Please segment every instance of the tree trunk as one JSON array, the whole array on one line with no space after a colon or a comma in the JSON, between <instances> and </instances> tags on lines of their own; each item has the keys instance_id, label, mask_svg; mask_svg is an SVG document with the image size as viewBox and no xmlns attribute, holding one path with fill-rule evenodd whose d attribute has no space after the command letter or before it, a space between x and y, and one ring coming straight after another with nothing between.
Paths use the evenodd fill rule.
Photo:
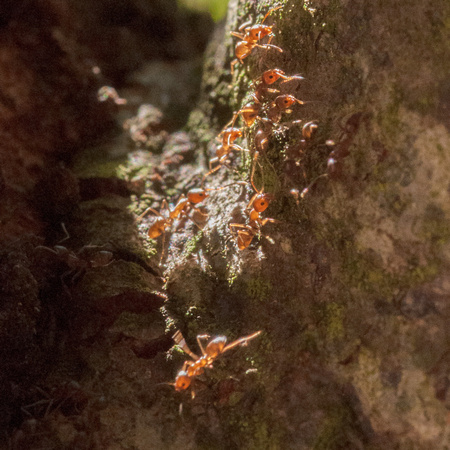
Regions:
<instances>
[{"instance_id":1,"label":"tree trunk","mask_svg":"<svg viewBox=\"0 0 450 450\"><path fill-rule=\"evenodd\" d=\"M216 410L221 422L216 432L210 420L198 437L219 447L258 448L445 448L449 440L449 332L450 319L449 132L449 6L447 2L411 1L406 3L325 1L311 2L253 2L242 0L231 2L225 29L212 45L205 66L202 101L189 120L190 130L205 151L214 150L213 139L235 111L252 101L250 83L268 69L279 68L289 75L300 74L305 78L272 85L284 94L291 94L305 102L271 129L267 151L259 156L254 183L276 197L262 216L275 218L278 222L266 224L247 250L239 251L227 225L231 222L245 223L244 209L254 191L248 185L246 197L233 188L209 194L209 220L202 233L172 236L167 290L169 297L167 309L192 341L196 333L227 334L235 337L262 330L262 336L248 344L245 363L240 349L227 356L221 373L239 378L229 390L217 388ZM271 43L284 50L255 48L231 77L228 67L237 38L228 34L249 18L257 25L270 8L282 5L265 19L275 35ZM220 187L237 178L226 168L207 178L208 187ZM312 120L319 126L314 137L301 144L301 126ZM247 148L254 154L257 124L245 131ZM241 154L238 168L248 182L250 169L248 154ZM298 195L315 180L303 199Z\"/></svg>"},{"instance_id":2,"label":"tree trunk","mask_svg":"<svg viewBox=\"0 0 450 450\"><path fill-rule=\"evenodd\" d=\"M147 147L134 152L118 172L125 181L106 179L86 153L72 162L72 172L59 166L29 182L30 195L50 224L40 223L36 210L24 229L36 236L24 238L24 232L10 226L19 241L5 244L0 253L0 272L4 295L0 327L3 373L1 420L17 448L179 448L274 449L447 448L450 437L450 238L449 213L450 126L449 41L450 5L445 1L363 1L231 0L226 21L217 27L204 60L201 90L193 101L188 63L174 64L173 48L182 48L183 38L156 41L170 62L153 66L124 83L124 97L133 98L136 80L151 79L152 99L163 93L172 101L164 123L156 109L148 107L127 124L132 138ZM141 215L149 206L165 215L163 198L173 202L200 184L219 143L216 138L237 111L254 101L257 79L269 68L295 78L268 86L281 92L257 91L259 118L248 128L239 116L234 123L244 135L234 142L248 151L231 150L229 161L203 180L210 197L183 220L176 220L159 239L147 239L156 214ZM229 341L262 331L244 346L237 345L192 379L195 398L170 386L188 356L171 345L177 328L197 355L196 335L226 336ZM248 20L258 25L273 7L263 24L274 28L270 47L267 36L230 72L236 44L241 38L229 35ZM117 84L126 78L129 44L109 47L103 38L102 55ZM269 206L259 217L275 221L251 223L246 208L255 192L268 194ZM8 199L22 195L2 166L2 191ZM89 95L96 92L91 73L83 105L95 116L98 106ZM280 94L296 97L291 113L271 104ZM134 0L144 30L151 22L153 10ZM155 49L139 35L132 47L147 56ZM173 131L179 114L194 105L183 131ZM106 59L107 49L123 55L117 67ZM123 150L123 142L108 146L110 160ZM82 136L87 119L81 113L75 129ZM63 221L70 237L57 247ZM238 233L251 241L244 250L238 249ZM171 23L166 9L158 25ZM268 141L258 148L259 129ZM69 55L77 54L77 47L65 48ZM77 140L69 133L61 142ZM195 53L191 40L186 54ZM149 266L145 253L153 255Z\"/></svg>"}]
</instances>

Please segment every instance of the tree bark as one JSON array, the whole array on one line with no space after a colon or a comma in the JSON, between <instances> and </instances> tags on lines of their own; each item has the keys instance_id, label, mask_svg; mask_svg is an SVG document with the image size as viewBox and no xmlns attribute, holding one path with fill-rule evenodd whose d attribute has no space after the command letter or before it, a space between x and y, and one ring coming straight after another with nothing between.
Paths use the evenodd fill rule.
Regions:
<instances>
[{"instance_id":1,"label":"tree bark","mask_svg":"<svg viewBox=\"0 0 450 450\"><path fill-rule=\"evenodd\" d=\"M167 13L167 2L156 2L162 10L160 23L150 4L132 1L133 8L124 18L142 27L132 41L117 31L126 25L107 1L108 25L93 53L103 61L112 79L123 83L130 66L138 66L136 54L154 55L171 60L141 73L129 83L152 78L153 97L176 97L174 105L195 106L183 131L175 132L159 121L159 112L149 107L127 125L137 142L146 132L149 146L134 153L120 171L125 183L96 173L97 167L86 155L72 165L73 172L58 165L49 170L40 143L35 154L44 174L0 151L3 161L0 189L5 198L18 198L30 216L15 214L13 220L25 218L23 229L13 224L2 237L6 243L0 250L0 278L2 282L0 338L3 345L1 421L16 448L445 449L450 439L450 5L446 1L230 0L227 19L216 30L203 64L202 90L194 102L189 94L189 68L172 62L196 52L195 32L178 31ZM134 221L147 207L162 208L164 197L175 202L192 187L199 187L218 144L216 137L237 111L254 100L252 82L269 68L305 78L272 84L281 92L266 94L269 100L260 111L262 119L277 95L293 95L304 103L292 105L292 113L282 112L280 121L270 125L259 120L248 129L238 117L234 125L243 129L243 138L235 141L250 151L232 153L231 162L204 180L209 190L204 209L190 211L194 220L180 221L167 229L164 239L148 240L148 228L155 222L151 214ZM42 34L55 55L55 71L66 94L52 101L64 111L71 82L80 88L85 79L81 106L75 103L60 120L67 125L56 137L45 128L52 155L57 154L56 143L92 137L92 129L83 126L99 109L108 125L112 111L103 109L94 101L99 82L88 70L77 78L74 61L65 55L80 55L83 38L72 35L71 48L60 34ZM195 378L195 398L170 386L188 356L174 348L172 336L177 328L181 331L195 354L197 335L226 336L229 341L260 331L263 333L215 360L212 368ZM270 8L275 8L263 23L274 28L271 44L281 48L256 48L229 73L237 39L229 34L249 19L259 25ZM241 251L229 223L249 224L245 209L254 193L250 176L254 167L254 186L272 196L262 217L276 219L255 232L251 244ZM267 148L255 159L255 141L258 127L268 134ZM158 22L159 34L141 46L149 25ZM302 126L313 121L317 129L311 137L302 134ZM0 24L11 35L9 17L18 14L14 7ZM64 222L70 237L60 249L61 223ZM111 144L110 154L123 153L123 144ZM49 122L58 121L60 108L49 112ZM123 58L116 64L106 56L117 51ZM117 46L109 45L108 36L123 36ZM74 108L78 119L71 134L69 124ZM66 27L71 8L59 10ZM12 182L16 166L22 183L19 188ZM145 259L145 252L153 255L151 267ZM20 120L13 128L21 136ZM183 108L171 108L173 117ZM128 51L131 41L137 53Z\"/></svg>"},{"instance_id":2,"label":"tree bark","mask_svg":"<svg viewBox=\"0 0 450 450\"><path fill-rule=\"evenodd\" d=\"M277 219L260 230L271 239L255 239L248 249L239 251L227 224L246 221L243 211L254 189L248 187L246 196L233 189L212 192L208 204L210 219L201 233L172 235L167 291L170 298L167 308L191 341L197 332L230 333L234 337L262 330L264 334L245 349L246 365L239 349L226 357L226 374L240 374L231 394L218 393L220 428L216 434L210 422L200 437L219 447L256 448L444 448L449 439L449 321L450 317L449 136L449 6L446 2L414 1L403 3L379 1L255 2L242 0L230 2L227 21L206 59L201 103L190 119L190 130L207 154L214 150L213 139L235 111L252 100L250 83L268 69L279 68L289 75L301 74L305 80L275 85L281 92L294 95L305 102L273 128L267 152L258 159L256 185L276 197L263 216ZM237 39L228 34L249 18L259 24L270 7L282 6L266 18L275 35L271 43L284 50L255 48L231 77L229 65ZM317 133L304 148L299 147L301 126L312 119L319 125ZM208 186L218 187L234 179L233 171L222 170L208 178ZM255 126L246 130L246 146L254 153ZM249 159L244 153L240 169L249 181ZM292 196L291 189L299 193L323 173L303 198ZM334 149L336 164L330 169L330 153ZM243 374L245 368L257 368L257 373ZM329 138L335 142L334 148L324 145ZM301 125L285 122L302 119Z\"/></svg>"}]
</instances>

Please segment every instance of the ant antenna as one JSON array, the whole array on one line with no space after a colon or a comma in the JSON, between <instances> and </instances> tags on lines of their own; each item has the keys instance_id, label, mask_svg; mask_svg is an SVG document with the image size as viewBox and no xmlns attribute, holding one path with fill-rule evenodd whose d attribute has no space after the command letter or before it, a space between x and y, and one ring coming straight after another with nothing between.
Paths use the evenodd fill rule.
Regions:
<instances>
[{"instance_id":1,"label":"ant antenna","mask_svg":"<svg viewBox=\"0 0 450 450\"><path fill-rule=\"evenodd\" d=\"M256 164L259 157L259 153L257 150L254 155L253 162L252 170L250 179L251 183L252 186L255 192L260 192L256 187L254 183L254 176ZM263 183L263 187L261 191L261 193L263 192L264 188L264 174L262 171Z\"/></svg>"},{"instance_id":2,"label":"ant antenna","mask_svg":"<svg viewBox=\"0 0 450 450\"><path fill-rule=\"evenodd\" d=\"M281 6L278 6L269 10L264 17L261 23L263 24L266 19L272 12L277 10L281 8L282 8L283 5L279 5Z\"/></svg>"},{"instance_id":3,"label":"ant antenna","mask_svg":"<svg viewBox=\"0 0 450 450\"><path fill-rule=\"evenodd\" d=\"M324 177L328 177L328 174L326 173L318 176L301 192L300 197L303 199L306 195L310 189L319 179Z\"/></svg>"}]
</instances>

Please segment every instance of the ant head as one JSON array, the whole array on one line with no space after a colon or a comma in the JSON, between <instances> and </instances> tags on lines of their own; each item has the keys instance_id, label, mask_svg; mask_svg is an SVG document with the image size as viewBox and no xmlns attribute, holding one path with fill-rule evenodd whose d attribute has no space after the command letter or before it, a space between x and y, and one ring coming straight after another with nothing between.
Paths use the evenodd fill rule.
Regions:
<instances>
[{"instance_id":1,"label":"ant head","mask_svg":"<svg viewBox=\"0 0 450 450\"><path fill-rule=\"evenodd\" d=\"M241 114L243 119L247 126L251 126L255 121L258 117L261 107L259 104L248 104L241 110Z\"/></svg>"},{"instance_id":2,"label":"ant head","mask_svg":"<svg viewBox=\"0 0 450 450\"><path fill-rule=\"evenodd\" d=\"M254 210L258 212L258 213L262 212L266 210L270 203L274 198L275 197L271 194L265 193L259 193L255 198L252 205Z\"/></svg>"},{"instance_id":3,"label":"ant head","mask_svg":"<svg viewBox=\"0 0 450 450\"><path fill-rule=\"evenodd\" d=\"M189 387L191 383L191 379L185 371L180 371L177 376L175 380L174 386L176 391L180 391L185 390Z\"/></svg>"},{"instance_id":4,"label":"ant head","mask_svg":"<svg viewBox=\"0 0 450 450\"><path fill-rule=\"evenodd\" d=\"M318 125L312 121L305 124L304 125L302 129L302 136L306 139L310 139L313 135L318 127Z\"/></svg>"},{"instance_id":5,"label":"ant head","mask_svg":"<svg viewBox=\"0 0 450 450\"><path fill-rule=\"evenodd\" d=\"M270 69L272 70L268 70L263 73L262 78L263 82L268 85L272 84L276 81L282 76L284 75L284 71L280 69Z\"/></svg>"},{"instance_id":6,"label":"ant head","mask_svg":"<svg viewBox=\"0 0 450 450\"><path fill-rule=\"evenodd\" d=\"M221 136L232 136L237 138L238 137L242 136L242 130L238 128L232 127L228 127L221 131L222 132L218 135Z\"/></svg>"},{"instance_id":7,"label":"ant head","mask_svg":"<svg viewBox=\"0 0 450 450\"><path fill-rule=\"evenodd\" d=\"M229 131L229 133L231 140L234 140L240 137L242 137L243 134L241 129L237 128L230 128Z\"/></svg>"},{"instance_id":8,"label":"ant head","mask_svg":"<svg viewBox=\"0 0 450 450\"><path fill-rule=\"evenodd\" d=\"M232 127L224 129L219 136L222 136L223 145L228 145L232 144L235 139L242 137L243 133L241 129Z\"/></svg>"},{"instance_id":9,"label":"ant head","mask_svg":"<svg viewBox=\"0 0 450 450\"><path fill-rule=\"evenodd\" d=\"M195 188L188 191L187 196L189 202L193 204L196 204L201 202L206 199L209 195L206 191L206 190L199 188Z\"/></svg>"},{"instance_id":10,"label":"ant head","mask_svg":"<svg viewBox=\"0 0 450 450\"><path fill-rule=\"evenodd\" d=\"M297 99L293 96L288 94L284 95L281 95L276 98L275 101L276 106L281 109L287 109L295 103L297 103L296 102L300 104L304 103Z\"/></svg>"}]
</instances>

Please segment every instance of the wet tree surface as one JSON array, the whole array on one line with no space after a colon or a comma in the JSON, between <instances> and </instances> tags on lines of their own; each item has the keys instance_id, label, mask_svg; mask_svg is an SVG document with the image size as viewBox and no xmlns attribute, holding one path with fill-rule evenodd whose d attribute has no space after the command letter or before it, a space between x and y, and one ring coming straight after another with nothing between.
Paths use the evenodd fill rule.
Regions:
<instances>
[{"instance_id":1,"label":"wet tree surface","mask_svg":"<svg viewBox=\"0 0 450 450\"><path fill-rule=\"evenodd\" d=\"M213 26L206 18L177 11L173 2L121 2L119 6L110 3L6 2L0 32L1 131L1 242L0 255L1 423L4 448L58 449L261 448L390 448L445 449L449 442L450 362L449 92L449 5L443 1L376 2L298 1L261 2L237 0L230 2L227 20L216 28L202 62L201 52ZM218 144L215 138L237 110L252 101L250 82L273 67L305 78L272 85L281 92L268 94L269 99L287 93L303 101L268 131L268 144L255 165L254 184L274 197L262 217L277 220L264 225L245 250L240 250L228 223L246 224L245 208L254 192L250 183L212 190L240 180L249 181L259 120L237 142L250 152L232 152L229 164L206 178L209 196L191 220L175 221L163 236L151 241L146 234L156 218L153 213L137 219L149 205L159 212L165 198L172 203L200 184ZM196 335L225 335L231 340L262 330L261 336L217 359L194 383L196 397L169 386L188 356L172 346L175 329L181 330L193 352L198 353ZM260 22L270 7L278 7L264 22L274 27L272 43L283 50L257 48L230 72L237 37L230 36L244 21ZM104 84L113 84L128 102L125 106L97 100L97 90ZM302 126L312 120L319 128L302 143ZM202 73L200 90L194 77ZM118 129L126 119L125 133Z\"/></svg>"}]
</instances>

